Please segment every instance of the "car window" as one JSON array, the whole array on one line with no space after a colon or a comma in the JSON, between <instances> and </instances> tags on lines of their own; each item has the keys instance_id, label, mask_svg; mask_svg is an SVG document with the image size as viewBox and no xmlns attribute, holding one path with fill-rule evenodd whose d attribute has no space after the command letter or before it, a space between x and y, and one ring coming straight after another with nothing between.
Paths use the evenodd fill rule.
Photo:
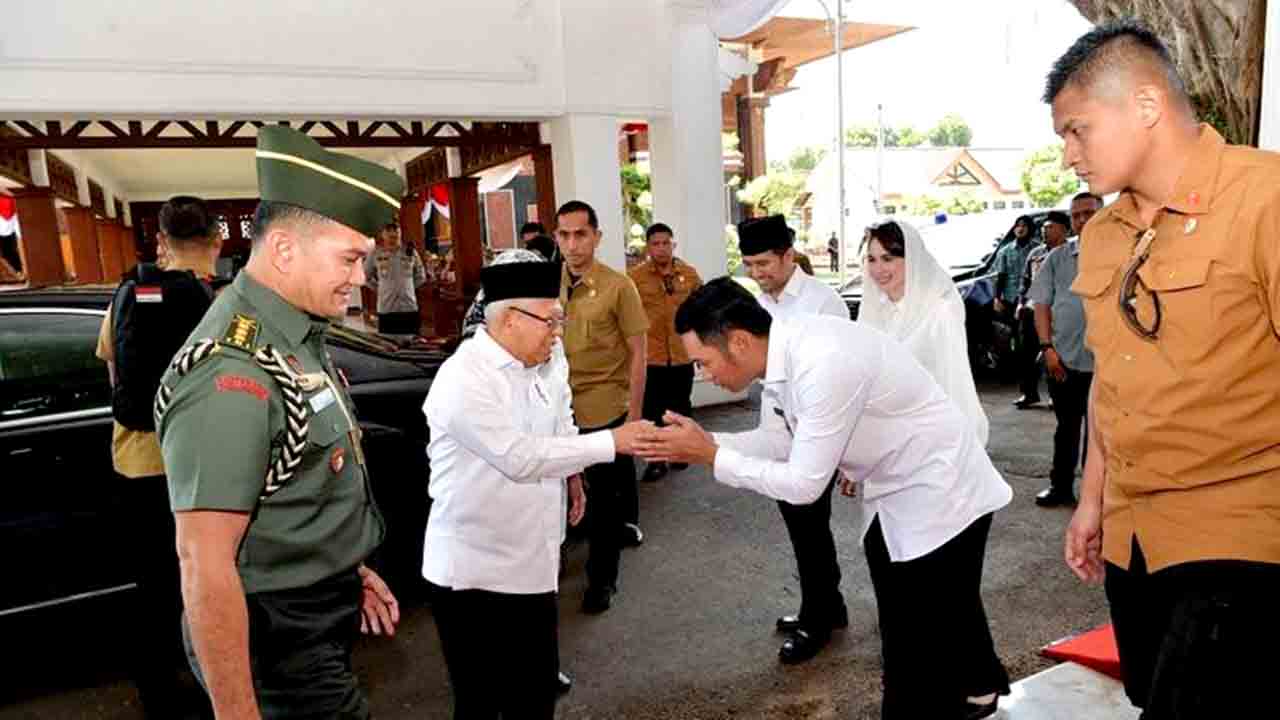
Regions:
<instances>
[{"instance_id":1,"label":"car window","mask_svg":"<svg viewBox=\"0 0 1280 720\"><path fill-rule=\"evenodd\" d=\"M32 311L17 313L0 313L0 423L80 410L110 407L111 393L105 364L94 353L103 315L96 313L60 313Z\"/></svg>"}]
</instances>

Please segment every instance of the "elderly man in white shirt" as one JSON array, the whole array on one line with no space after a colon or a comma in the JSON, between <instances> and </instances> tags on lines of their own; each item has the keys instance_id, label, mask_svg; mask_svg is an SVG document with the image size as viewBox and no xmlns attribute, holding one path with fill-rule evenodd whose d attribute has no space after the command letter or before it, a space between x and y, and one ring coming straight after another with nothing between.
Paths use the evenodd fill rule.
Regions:
<instances>
[{"instance_id":1,"label":"elderly man in white shirt","mask_svg":"<svg viewBox=\"0 0 1280 720\"><path fill-rule=\"evenodd\" d=\"M581 519L586 503L578 474L592 464L612 461L617 453L630 453L636 435L653 425L639 421L608 431L580 435L573 424L566 364L554 350L563 329L564 315L559 305L560 273L555 263L520 262L485 267L480 275L486 298L485 325L442 366L423 405L429 429L430 492L433 502L426 533L423 574L430 584L434 614L453 689L455 718L553 718L557 687L551 680L558 670L557 603L559 548L563 533L566 478L571 499L570 521Z\"/></svg>"},{"instance_id":2,"label":"elderly man in white shirt","mask_svg":"<svg viewBox=\"0 0 1280 720\"><path fill-rule=\"evenodd\" d=\"M809 315L775 322L750 294L729 278L719 278L693 294L676 313L675 326L691 356L720 385L736 392L761 378L771 420L752 432L711 435L687 418L668 413L669 426L648 432L637 445L641 457L711 465L717 481L797 504L810 503L826 491L836 468L862 483L863 543L877 600L884 672L884 720L935 720L981 718L996 713L998 696L1009 691L1007 672L996 656L980 592L982 565L993 512L1009 503L1013 494L987 456L972 425L906 348L874 329L849 321Z\"/></svg>"},{"instance_id":3,"label":"elderly man in white shirt","mask_svg":"<svg viewBox=\"0 0 1280 720\"><path fill-rule=\"evenodd\" d=\"M779 651L780 661L790 664L803 662L815 656L828 642L833 630L848 626L847 610L839 588L841 576L834 540L830 526L833 481L816 499L800 505L779 498L778 505L793 547L800 584L801 605L797 615L783 615L776 623L777 630L787 635ZM774 319L783 320L806 314L818 314L849 319L848 308L834 289L800 270L795 262L792 233L781 214L739 223L739 243L747 273L761 288L760 303Z\"/></svg>"}]
</instances>

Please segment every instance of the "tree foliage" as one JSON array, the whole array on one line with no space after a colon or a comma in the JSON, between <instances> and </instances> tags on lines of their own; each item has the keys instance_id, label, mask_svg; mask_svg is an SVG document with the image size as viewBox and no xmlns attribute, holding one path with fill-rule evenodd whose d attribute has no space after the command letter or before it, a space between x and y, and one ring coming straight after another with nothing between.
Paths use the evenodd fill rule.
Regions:
<instances>
[{"instance_id":1,"label":"tree foliage","mask_svg":"<svg viewBox=\"0 0 1280 720\"><path fill-rule=\"evenodd\" d=\"M794 150L788 162L788 168L792 171L802 173L809 173L818 165L825 156L827 151L825 147L818 145L800 147Z\"/></svg>"},{"instance_id":2,"label":"tree foliage","mask_svg":"<svg viewBox=\"0 0 1280 720\"><path fill-rule=\"evenodd\" d=\"M972 130L964 120L959 115L952 113L943 117L934 128L929 131L928 136L930 143L936 147L968 147L972 138Z\"/></svg>"},{"instance_id":3,"label":"tree foliage","mask_svg":"<svg viewBox=\"0 0 1280 720\"><path fill-rule=\"evenodd\" d=\"M795 201L804 188L806 180L806 174L792 171L775 171L771 171L750 181L746 186L737 192L737 198L742 202L750 205L767 214L790 214L794 208Z\"/></svg>"},{"instance_id":4,"label":"tree foliage","mask_svg":"<svg viewBox=\"0 0 1280 720\"><path fill-rule=\"evenodd\" d=\"M1068 196L1078 192L1081 183L1073 171L1062 168L1063 148L1061 144L1053 144L1032 152L1024 161L1021 179L1022 189L1037 207L1054 207Z\"/></svg>"},{"instance_id":5,"label":"tree foliage","mask_svg":"<svg viewBox=\"0 0 1280 720\"><path fill-rule=\"evenodd\" d=\"M632 163L621 167L621 180L623 200L623 205L628 227L634 224L647 228L652 222L652 205L651 180L648 174Z\"/></svg>"}]
</instances>

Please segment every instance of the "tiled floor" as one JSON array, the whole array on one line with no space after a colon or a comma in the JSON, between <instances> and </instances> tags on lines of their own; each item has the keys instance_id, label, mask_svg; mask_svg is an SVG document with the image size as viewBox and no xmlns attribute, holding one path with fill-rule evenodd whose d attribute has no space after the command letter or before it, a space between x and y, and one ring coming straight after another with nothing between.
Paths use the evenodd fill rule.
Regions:
<instances>
[{"instance_id":1,"label":"tiled floor","mask_svg":"<svg viewBox=\"0 0 1280 720\"><path fill-rule=\"evenodd\" d=\"M1136 720L1140 712L1130 704L1120 683L1112 678L1077 664L1068 662L1054 667L1013 684L1011 697L1001 698L1000 711L993 717L1003 720Z\"/></svg>"}]
</instances>

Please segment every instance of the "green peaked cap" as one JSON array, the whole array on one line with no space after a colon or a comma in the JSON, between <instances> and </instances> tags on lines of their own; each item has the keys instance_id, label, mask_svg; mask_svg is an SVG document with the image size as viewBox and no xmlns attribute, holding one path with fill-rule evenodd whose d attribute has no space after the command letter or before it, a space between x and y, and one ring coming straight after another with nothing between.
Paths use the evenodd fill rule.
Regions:
<instances>
[{"instance_id":1,"label":"green peaked cap","mask_svg":"<svg viewBox=\"0 0 1280 720\"><path fill-rule=\"evenodd\" d=\"M287 203L310 210L347 226L369 237L375 237L384 226L398 219L404 183L394 171L353 156L328 151L302 132L284 126L265 126L258 131L256 157L259 192L262 201Z\"/></svg>"}]
</instances>

